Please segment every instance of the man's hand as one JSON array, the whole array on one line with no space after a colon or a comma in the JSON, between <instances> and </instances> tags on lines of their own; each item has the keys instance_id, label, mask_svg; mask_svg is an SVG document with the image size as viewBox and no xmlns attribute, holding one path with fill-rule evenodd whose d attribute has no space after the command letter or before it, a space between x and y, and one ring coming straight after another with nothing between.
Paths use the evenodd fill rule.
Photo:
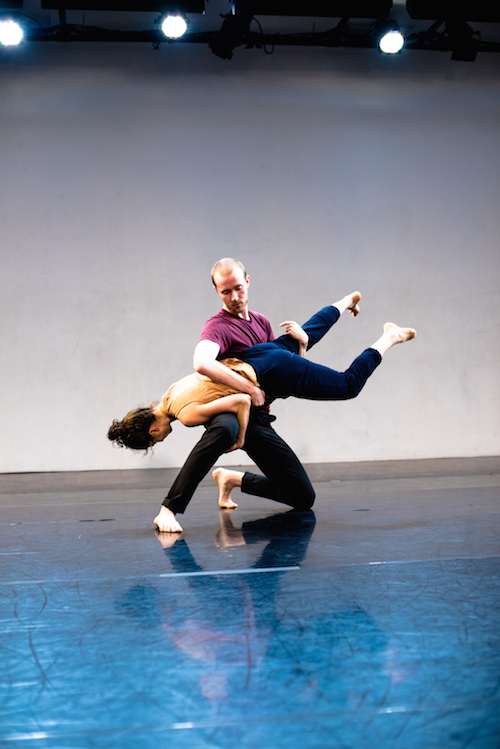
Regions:
<instances>
[{"instance_id":1,"label":"man's hand","mask_svg":"<svg viewBox=\"0 0 500 749\"><path fill-rule=\"evenodd\" d=\"M299 348L298 352L300 356L304 356L306 351L309 338L307 334L297 322L293 321L285 321L280 324L280 327L285 327L286 334L298 341Z\"/></svg>"},{"instance_id":2,"label":"man's hand","mask_svg":"<svg viewBox=\"0 0 500 749\"><path fill-rule=\"evenodd\" d=\"M253 406L263 406L265 402L265 393L249 379L246 378L226 366L216 359L220 349L217 343L206 340L201 340L195 348L193 364L195 371L205 376L209 377L212 381L221 383L251 396Z\"/></svg>"},{"instance_id":3,"label":"man's hand","mask_svg":"<svg viewBox=\"0 0 500 749\"><path fill-rule=\"evenodd\" d=\"M263 406L265 403L265 392L259 387L255 387L253 392L251 394L251 398L252 406L255 407Z\"/></svg>"}]
</instances>

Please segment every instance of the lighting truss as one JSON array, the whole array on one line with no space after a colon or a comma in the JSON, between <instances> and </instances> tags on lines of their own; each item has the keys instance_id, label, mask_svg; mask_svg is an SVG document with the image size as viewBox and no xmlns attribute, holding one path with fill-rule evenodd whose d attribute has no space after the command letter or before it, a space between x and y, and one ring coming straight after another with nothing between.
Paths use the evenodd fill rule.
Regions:
<instances>
[{"instance_id":1,"label":"lighting truss","mask_svg":"<svg viewBox=\"0 0 500 749\"><path fill-rule=\"evenodd\" d=\"M161 31L160 21L168 11L186 14L204 14L205 0L38 0L40 10L57 10L60 22L50 26L44 25L47 14L38 17L32 0L29 4L30 11L23 10L23 0L0 0L0 19L8 14L23 23L24 45L34 42L126 42L151 43L156 49L162 44L204 44L221 57L230 59L237 48L273 50L278 46L344 48L378 48L377 30L383 20L389 20L394 9L392 0L313 0L298 2L291 0L210 0L223 4L228 13L222 13L222 24L215 29L207 29L207 23L196 22L196 31L189 31L177 40L167 40ZM404 52L419 50L451 52L452 59L472 60L481 52L500 52L500 29L494 41L482 40L477 23L490 25L500 23L500 3L492 3L485 0L406 0L407 30L403 19L398 21L405 39ZM120 20L124 11L137 12L138 26L123 28ZM83 13L81 23L68 22L69 16L75 17L74 11L89 11L93 21L92 25L86 23L87 14ZM304 19L300 31L289 31L292 18ZM157 14L155 18L144 20L148 13ZM283 30L275 31L282 22ZM95 18L103 19L96 26ZM400 4L398 10L405 10Z\"/></svg>"}]
</instances>

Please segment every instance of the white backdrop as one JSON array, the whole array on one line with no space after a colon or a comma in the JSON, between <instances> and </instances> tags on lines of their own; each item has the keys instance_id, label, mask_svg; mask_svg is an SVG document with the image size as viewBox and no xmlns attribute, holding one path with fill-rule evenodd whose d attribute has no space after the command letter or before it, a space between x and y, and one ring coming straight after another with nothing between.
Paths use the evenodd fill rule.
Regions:
<instances>
[{"instance_id":1,"label":"white backdrop","mask_svg":"<svg viewBox=\"0 0 500 749\"><path fill-rule=\"evenodd\" d=\"M160 397L170 383L191 370L192 353L205 319L221 307L209 280L209 267L223 255L242 258L251 277L250 306L268 315L276 331L283 318L304 321L316 309L359 287L363 294L362 314L354 320L346 316L310 357L340 369L377 338L386 319L418 328L418 339L392 350L357 400L345 403L311 403L289 399L275 405L276 428L305 462L495 455L500 452L499 393L500 66L496 55L478 57L475 63L453 63L447 55L414 52L389 60L372 51L278 49L273 56L239 49L231 62L219 60L206 49L118 45L106 47L75 45L33 45L30 53L4 53L0 60L1 398L0 472L13 472L179 466L202 431L175 425L174 434L149 457L114 448L105 437L110 422L134 406ZM241 451L220 462L228 464L249 462Z\"/></svg>"}]
</instances>

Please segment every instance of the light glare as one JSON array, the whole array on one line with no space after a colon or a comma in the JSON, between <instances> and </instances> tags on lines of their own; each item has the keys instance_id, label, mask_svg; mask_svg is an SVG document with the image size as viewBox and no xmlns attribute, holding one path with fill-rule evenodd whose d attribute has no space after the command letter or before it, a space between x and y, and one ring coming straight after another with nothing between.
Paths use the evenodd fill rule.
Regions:
<instances>
[{"instance_id":1,"label":"light glare","mask_svg":"<svg viewBox=\"0 0 500 749\"><path fill-rule=\"evenodd\" d=\"M23 35L23 30L19 24L11 20L0 21L0 44L7 46L16 46L22 41Z\"/></svg>"},{"instance_id":2,"label":"light glare","mask_svg":"<svg viewBox=\"0 0 500 749\"><path fill-rule=\"evenodd\" d=\"M161 26L163 33L169 38L179 38L186 32L187 28L187 24L185 20L182 16L178 15L171 15L166 17Z\"/></svg>"},{"instance_id":3,"label":"light glare","mask_svg":"<svg viewBox=\"0 0 500 749\"><path fill-rule=\"evenodd\" d=\"M379 46L382 52L389 54L394 54L400 51L404 44L404 38L399 31L391 31L387 33L380 39Z\"/></svg>"}]
</instances>

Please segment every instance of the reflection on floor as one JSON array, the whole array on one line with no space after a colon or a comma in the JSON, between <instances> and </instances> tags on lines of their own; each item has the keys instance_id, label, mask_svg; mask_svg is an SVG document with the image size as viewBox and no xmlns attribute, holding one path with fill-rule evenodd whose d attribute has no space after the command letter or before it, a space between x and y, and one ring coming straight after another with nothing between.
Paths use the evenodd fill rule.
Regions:
<instances>
[{"instance_id":1,"label":"reflection on floor","mask_svg":"<svg viewBox=\"0 0 500 749\"><path fill-rule=\"evenodd\" d=\"M500 746L500 564L500 458L477 459L310 466L317 495L314 513L294 513L265 500L239 494L237 511L217 511L215 485L206 479L182 519L185 530L181 537L155 533L151 523L173 475L172 470L0 476L1 538L1 746L60 749L173 747L177 749L375 747L492 749Z\"/></svg>"}]
</instances>

